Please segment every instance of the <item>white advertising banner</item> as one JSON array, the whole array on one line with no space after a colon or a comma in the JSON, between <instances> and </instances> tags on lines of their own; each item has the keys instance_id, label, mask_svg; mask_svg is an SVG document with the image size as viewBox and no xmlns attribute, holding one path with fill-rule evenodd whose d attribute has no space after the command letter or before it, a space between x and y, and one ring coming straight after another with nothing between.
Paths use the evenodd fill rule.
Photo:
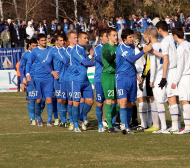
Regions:
<instances>
[{"instance_id":1,"label":"white advertising banner","mask_svg":"<svg viewBox=\"0 0 190 168\"><path fill-rule=\"evenodd\" d=\"M17 90L17 80L16 71L14 70L0 70L0 92L16 92Z\"/></svg>"}]
</instances>

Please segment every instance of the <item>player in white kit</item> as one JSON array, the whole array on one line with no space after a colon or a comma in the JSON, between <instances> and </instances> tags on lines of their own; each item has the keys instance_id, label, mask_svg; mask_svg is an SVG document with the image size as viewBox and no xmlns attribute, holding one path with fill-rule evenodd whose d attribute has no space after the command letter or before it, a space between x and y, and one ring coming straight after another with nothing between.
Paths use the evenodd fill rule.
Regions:
<instances>
[{"instance_id":1,"label":"player in white kit","mask_svg":"<svg viewBox=\"0 0 190 168\"><path fill-rule=\"evenodd\" d=\"M177 87L174 89L171 88L172 83L174 78L175 78L177 65L177 52L174 41L173 37L168 33L168 26L166 22L164 21L160 21L156 24L156 28L158 33L163 39L161 43L161 50L163 51L159 52L153 49L153 54L157 55L158 56L163 57L163 73L162 78L159 84L159 87L161 87L161 89L166 88L167 98L168 96L168 102L170 106L170 111L172 122L172 127L164 131L163 129L162 133L164 133L169 134L179 130L181 126L181 122L179 122L181 117L181 111L178 98L178 91Z\"/></svg>"},{"instance_id":2,"label":"player in white kit","mask_svg":"<svg viewBox=\"0 0 190 168\"><path fill-rule=\"evenodd\" d=\"M165 115L165 111L164 102L168 101L167 100L166 88L161 89L158 85L160 82L162 78L163 72L163 58L157 56L153 54L149 53L150 57L150 62L151 66L150 71L150 87L154 88L153 89L153 92L155 99L157 107L157 110L153 111L152 114L153 121L154 123L154 119L158 119L155 121L155 125L159 125L159 120L160 118L161 123L161 127L159 130L152 132L155 133L162 133L162 131L167 129ZM159 41L158 43L158 34L156 29L150 29L149 34L150 40L152 44L153 49L159 52L161 52L161 45ZM159 115L159 119L158 118Z\"/></svg>"},{"instance_id":3,"label":"player in white kit","mask_svg":"<svg viewBox=\"0 0 190 168\"><path fill-rule=\"evenodd\" d=\"M179 99L182 103L183 107L183 115L185 126L185 128L183 128L179 131L173 132L173 134L181 134L190 133L190 43L184 40L184 33L182 29L183 28L173 28L172 30L172 34L174 39L178 44L179 45L177 49L177 72L174 79L173 80L173 84L172 82L171 88L174 89L177 87L178 87L179 95Z\"/></svg>"}]
</instances>

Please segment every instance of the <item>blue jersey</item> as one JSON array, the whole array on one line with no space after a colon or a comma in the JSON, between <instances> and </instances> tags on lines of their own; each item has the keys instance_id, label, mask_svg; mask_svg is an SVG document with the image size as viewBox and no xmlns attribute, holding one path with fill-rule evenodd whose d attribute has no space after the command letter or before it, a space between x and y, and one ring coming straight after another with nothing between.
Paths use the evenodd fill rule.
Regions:
<instances>
[{"instance_id":1,"label":"blue jersey","mask_svg":"<svg viewBox=\"0 0 190 168\"><path fill-rule=\"evenodd\" d=\"M82 64L83 61L88 60L88 61L90 60L87 55L86 48L83 46L79 44L77 44L73 49L71 53L72 70L71 77L70 75L71 79L71 80L84 82L88 81L87 72L87 67L86 67L83 65Z\"/></svg>"},{"instance_id":2,"label":"blue jersey","mask_svg":"<svg viewBox=\"0 0 190 168\"><path fill-rule=\"evenodd\" d=\"M34 77L37 78L52 78L52 77L51 73L46 70L45 67L45 61L49 52L51 49L52 48L48 46L44 49L39 49L41 48L37 47L36 48L32 50L31 55L31 56L28 61L27 64L26 73L29 73L30 69L29 66L30 68L35 61L35 68Z\"/></svg>"},{"instance_id":3,"label":"blue jersey","mask_svg":"<svg viewBox=\"0 0 190 168\"><path fill-rule=\"evenodd\" d=\"M74 47L68 46L65 53L65 57L69 60L69 62L66 72L65 77L65 81L71 81L70 79L71 71L72 73L71 69L72 67L71 64L72 66L71 57L71 52L73 48Z\"/></svg>"},{"instance_id":4,"label":"blue jersey","mask_svg":"<svg viewBox=\"0 0 190 168\"><path fill-rule=\"evenodd\" d=\"M102 43L98 45L94 50L94 57L96 61L95 62L95 71L94 82L101 82L102 69L103 67L101 63L96 60L96 57L99 56L101 57L101 51L104 44Z\"/></svg>"},{"instance_id":5,"label":"blue jersey","mask_svg":"<svg viewBox=\"0 0 190 168\"><path fill-rule=\"evenodd\" d=\"M129 76L133 76L137 74L136 68L134 63L130 63L130 62L126 60L128 56L133 55L135 55L135 47L132 45L127 45L127 44L123 42L117 47L116 54L116 74L126 75Z\"/></svg>"},{"instance_id":6,"label":"blue jersey","mask_svg":"<svg viewBox=\"0 0 190 168\"><path fill-rule=\"evenodd\" d=\"M59 76L59 82L64 82L65 81L65 77L68 64L67 66L63 63L61 63L60 71ZM65 47L61 47L63 48L59 49L59 55L60 57L58 58L62 58L59 60L66 60L67 63L68 61L65 55L66 55L65 52L66 52L66 48Z\"/></svg>"},{"instance_id":7,"label":"blue jersey","mask_svg":"<svg viewBox=\"0 0 190 168\"><path fill-rule=\"evenodd\" d=\"M68 24L66 22L64 25L64 30L65 34L67 34L68 28Z\"/></svg>"},{"instance_id":8,"label":"blue jersey","mask_svg":"<svg viewBox=\"0 0 190 168\"><path fill-rule=\"evenodd\" d=\"M24 77L26 77L26 65L28 61L31 56L31 51L30 50L26 52L22 55L22 57L20 62L20 66L22 66L23 67ZM30 75L33 76L34 76L35 64L34 62L30 70Z\"/></svg>"},{"instance_id":9,"label":"blue jersey","mask_svg":"<svg viewBox=\"0 0 190 168\"><path fill-rule=\"evenodd\" d=\"M55 47L50 50L48 56L47 54L46 62L51 63L52 63L53 69L55 71L60 71L61 65L62 67L62 62L61 62L63 58L59 53L59 49L57 46ZM59 72L58 73L59 75Z\"/></svg>"}]
</instances>

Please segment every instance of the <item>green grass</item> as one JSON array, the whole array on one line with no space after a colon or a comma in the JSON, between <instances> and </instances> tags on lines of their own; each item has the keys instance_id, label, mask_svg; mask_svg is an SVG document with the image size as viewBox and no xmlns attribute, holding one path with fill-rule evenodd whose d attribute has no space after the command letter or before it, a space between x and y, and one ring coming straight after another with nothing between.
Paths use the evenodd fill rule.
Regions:
<instances>
[{"instance_id":1,"label":"green grass","mask_svg":"<svg viewBox=\"0 0 190 168\"><path fill-rule=\"evenodd\" d=\"M90 167L112 167L116 168L135 167L151 167L149 168L158 167L158 168L165 167L190 167L190 134L182 135L171 135L155 134L142 132L138 132L133 135L123 135L120 133L113 134L103 133L97 133L97 122L95 112L95 104L87 117L92 124L88 131L80 133L68 132L59 127L48 128L45 126L41 128L29 125L29 119L26 107L25 93L0 93L0 114L1 118L0 129L0 168L9 167L16 167L33 168L37 167L44 168L62 168L79 167L83 168ZM44 121L47 119L46 112L46 108L42 114ZM170 124L170 116L167 110L167 123ZM10 133L18 133L16 134L8 134Z\"/></svg>"}]
</instances>

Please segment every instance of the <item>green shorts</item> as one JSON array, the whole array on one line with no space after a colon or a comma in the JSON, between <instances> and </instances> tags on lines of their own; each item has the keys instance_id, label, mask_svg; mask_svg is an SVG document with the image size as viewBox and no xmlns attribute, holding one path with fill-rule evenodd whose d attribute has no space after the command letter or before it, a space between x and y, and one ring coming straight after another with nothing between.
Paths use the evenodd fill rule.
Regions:
<instances>
[{"instance_id":1,"label":"green shorts","mask_svg":"<svg viewBox=\"0 0 190 168\"><path fill-rule=\"evenodd\" d=\"M115 74L112 74L102 73L101 77L101 81L105 97L105 99L118 99L117 93L116 91L115 78Z\"/></svg>"}]
</instances>

